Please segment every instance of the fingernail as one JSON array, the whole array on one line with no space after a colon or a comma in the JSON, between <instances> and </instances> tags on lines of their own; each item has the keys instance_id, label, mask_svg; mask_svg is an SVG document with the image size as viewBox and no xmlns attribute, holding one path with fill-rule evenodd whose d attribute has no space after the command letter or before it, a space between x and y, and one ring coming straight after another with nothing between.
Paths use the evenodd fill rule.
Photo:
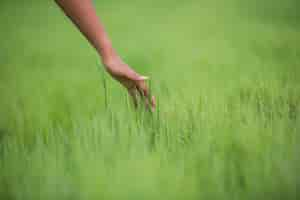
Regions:
<instances>
[{"instance_id":1,"label":"fingernail","mask_svg":"<svg viewBox=\"0 0 300 200\"><path fill-rule=\"evenodd\" d=\"M154 96L151 97L151 101L152 107L154 107L155 109L156 105L156 100Z\"/></svg>"},{"instance_id":2,"label":"fingernail","mask_svg":"<svg viewBox=\"0 0 300 200\"><path fill-rule=\"evenodd\" d=\"M140 79L142 80L146 80L150 78L146 76L145 76L141 76Z\"/></svg>"}]
</instances>

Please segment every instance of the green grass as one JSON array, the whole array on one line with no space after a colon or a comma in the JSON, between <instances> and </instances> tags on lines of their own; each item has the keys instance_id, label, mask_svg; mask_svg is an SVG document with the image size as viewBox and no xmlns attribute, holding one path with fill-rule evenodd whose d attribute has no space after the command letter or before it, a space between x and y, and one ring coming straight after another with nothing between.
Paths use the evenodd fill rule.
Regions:
<instances>
[{"instance_id":1,"label":"green grass","mask_svg":"<svg viewBox=\"0 0 300 200\"><path fill-rule=\"evenodd\" d=\"M300 179L300 135L300 25L299 4L296 0L278 1L198 0L176 1L97 1L97 10L106 26L114 45L124 60L142 74L150 76L152 90L158 101L158 108L153 114L140 110L134 111L125 91L105 73L96 54L86 41L63 15L52 1L15 1L3 0L0 7L0 175L0 200L17 199L165 199L299 199Z\"/></svg>"}]
</instances>

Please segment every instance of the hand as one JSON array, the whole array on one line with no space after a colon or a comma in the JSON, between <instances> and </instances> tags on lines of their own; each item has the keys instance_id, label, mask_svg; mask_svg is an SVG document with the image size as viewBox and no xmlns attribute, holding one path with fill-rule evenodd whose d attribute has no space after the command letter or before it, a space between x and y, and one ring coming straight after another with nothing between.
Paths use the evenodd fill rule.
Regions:
<instances>
[{"instance_id":1,"label":"hand","mask_svg":"<svg viewBox=\"0 0 300 200\"><path fill-rule=\"evenodd\" d=\"M119 58L114 50L105 30L103 25L99 19L96 14L95 8L90 0L82 1L84 0L55 0L65 13L73 22L88 40L91 44L97 51L103 60L105 66L110 75L121 83L128 91L131 96L136 107L138 106L138 93L145 102L146 106L153 111L155 106L155 98L149 94L149 91L145 81L148 78L138 74L127 65Z\"/></svg>"},{"instance_id":2,"label":"hand","mask_svg":"<svg viewBox=\"0 0 300 200\"><path fill-rule=\"evenodd\" d=\"M112 60L104 62L106 69L110 75L124 86L127 90L129 94L132 98L135 106L136 108L139 104L138 99L144 100L145 106L152 111L154 111L156 105L155 98L155 97L151 95L145 81L149 78L145 76L142 76L137 73L120 59L121 58L117 58ZM141 98L137 98L139 94Z\"/></svg>"}]
</instances>

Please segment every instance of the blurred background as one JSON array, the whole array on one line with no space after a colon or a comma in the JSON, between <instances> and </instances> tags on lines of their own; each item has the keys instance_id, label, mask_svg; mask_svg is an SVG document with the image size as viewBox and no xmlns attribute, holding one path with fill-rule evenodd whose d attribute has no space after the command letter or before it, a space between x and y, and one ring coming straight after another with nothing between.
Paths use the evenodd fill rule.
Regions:
<instances>
[{"instance_id":1,"label":"blurred background","mask_svg":"<svg viewBox=\"0 0 300 200\"><path fill-rule=\"evenodd\" d=\"M132 199L163 198L181 199L187 197L192 199L211 198L223 199L284 198L296 199L299 186L299 145L300 67L300 0L209 0L162 0L145 1L141 0L94 0L97 12L104 24L114 46L124 60L141 74L149 76L151 88L158 101L158 109L153 120L132 110L125 90L107 75L97 55L85 39L62 13L53 1L23 0L16 1L2 0L0 4L0 156L0 192L4 199L64 198L80 199L96 197L110 199L122 197ZM156 150L145 148L152 137L157 139Z\"/></svg>"}]
</instances>

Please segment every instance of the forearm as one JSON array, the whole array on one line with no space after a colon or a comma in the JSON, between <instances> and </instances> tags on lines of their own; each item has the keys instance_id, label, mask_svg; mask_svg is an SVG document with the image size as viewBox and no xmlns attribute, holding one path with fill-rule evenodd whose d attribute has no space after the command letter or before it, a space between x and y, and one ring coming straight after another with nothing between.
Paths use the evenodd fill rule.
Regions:
<instances>
[{"instance_id":1,"label":"forearm","mask_svg":"<svg viewBox=\"0 0 300 200\"><path fill-rule=\"evenodd\" d=\"M97 51L101 57L104 64L118 57L115 51L112 46L111 41L110 41L102 23L100 21L96 14L96 12L91 0L54 0L61 8L64 12L84 35L90 43Z\"/></svg>"},{"instance_id":2,"label":"forearm","mask_svg":"<svg viewBox=\"0 0 300 200\"><path fill-rule=\"evenodd\" d=\"M149 77L142 76L137 73L119 58L117 54L113 48L111 43L104 29L104 27L101 23L96 14L96 12L91 0L55 0L56 3L61 7L64 12L71 20L83 34L91 44L97 51L102 58L102 61L106 68L107 72L124 86L132 97L135 105L138 106L137 93L146 98L143 98L147 107L153 110L155 106L155 98L149 94L149 91L145 81Z\"/></svg>"}]
</instances>

